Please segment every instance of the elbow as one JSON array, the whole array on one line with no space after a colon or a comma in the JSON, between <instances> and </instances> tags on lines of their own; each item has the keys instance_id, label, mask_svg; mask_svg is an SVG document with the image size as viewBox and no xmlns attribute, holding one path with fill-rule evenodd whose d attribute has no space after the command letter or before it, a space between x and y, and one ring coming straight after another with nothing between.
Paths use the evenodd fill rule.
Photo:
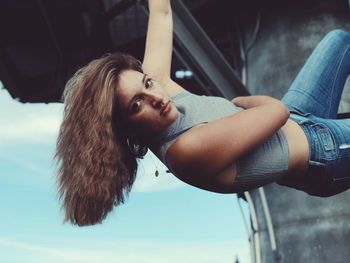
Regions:
<instances>
[{"instance_id":1,"label":"elbow","mask_svg":"<svg viewBox=\"0 0 350 263\"><path fill-rule=\"evenodd\" d=\"M283 106L284 112L284 122L285 124L288 120L290 116L290 112L288 108L281 102Z\"/></svg>"},{"instance_id":2,"label":"elbow","mask_svg":"<svg viewBox=\"0 0 350 263\"><path fill-rule=\"evenodd\" d=\"M281 126L283 126L288 120L290 116L290 113L288 109L283 103L284 102L279 101L277 102L276 103L276 112L278 113L278 117L280 121Z\"/></svg>"}]
</instances>

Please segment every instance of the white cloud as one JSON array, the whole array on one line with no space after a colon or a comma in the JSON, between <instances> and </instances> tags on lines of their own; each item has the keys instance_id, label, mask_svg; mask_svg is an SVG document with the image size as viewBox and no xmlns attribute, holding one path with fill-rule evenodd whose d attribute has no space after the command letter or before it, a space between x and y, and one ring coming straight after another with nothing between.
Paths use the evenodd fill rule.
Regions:
<instances>
[{"instance_id":1,"label":"white cloud","mask_svg":"<svg viewBox=\"0 0 350 263\"><path fill-rule=\"evenodd\" d=\"M36 163L32 161L27 160L23 158L19 158L11 155L12 154L8 154L0 152L0 160L10 163L11 163L17 167L20 167L28 171L33 172L35 173L33 174L39 174L37 173L44 175L48 174L48 170L44 167L42 163Z\"/></svg>"},{"instance_id":2,"label":"white cloud","mask_svg":"<svg viewBox=\"0 0 350 263\"><path fill-rule=\"evenodd\" d=\"M60 122L58 116L49 116L53 112L48 113L38 112L39 115L34 116L31 114L21 115L21 119L17 118L13 118L7 123L2 123L0 126L0 135L1 141L5 142L14 141L37 143L42 143L53 142L53 138L57 136L57 134Z\"/></svg>"},{"instance_id":3,"label":"white cloud","mask_svg":"<svg viewBox=\"0 0 350 263\"><path fill-rule=\"evenodd\" d=\"M38 244L34 244L5 239L0 239L0 260L6 258L8 252L14 253L16 251L16 257L12 256L12 260L19 262L29 254L32 262L41 263L54 263L63 262L67 263L74 262L94 263L101 262L107 263L112 262L135 263L176 263L180 262L185 263L190 263L233 262L237 255L241 263L246 263L250 262L249 249L246 241L200 242L202 241L166 241L144 240L112 241L108 243L95 241L92 245L87 245L87 241L70 243L66 243L65 247L57 247ZM31 262L27 257L26 262Z\"/></svg>"},{"instance_id":4,"label":"white cloud","mask_svg":"<svg viewBox=\"0 0 350 263\"><path fill-rule=\"evenodd\" d=\"M47 104L42 103L32 104L24 104L12 99L6 90L0 90L0 144L15 142L36 143L54 143L57 135L62 116L63 105L57 103Z\"/></svg>"}]
</instances>

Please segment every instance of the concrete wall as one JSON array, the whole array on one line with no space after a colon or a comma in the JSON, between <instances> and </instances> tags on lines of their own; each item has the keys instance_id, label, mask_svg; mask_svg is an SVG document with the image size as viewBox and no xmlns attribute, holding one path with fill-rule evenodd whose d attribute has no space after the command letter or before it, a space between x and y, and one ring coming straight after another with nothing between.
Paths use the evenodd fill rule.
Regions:
<instances>
[{"instance_id":1,"label":"concrete wall","mask_svg":"<svg viewBox=\"0 0 350 263\"><path fill-rule=\"evenodd\" d=\"M302 192L275 184L264 187L272 217L272 222L276 233L277 253L273 254L271 248L258 190L251 192L257 210L260 230L262 261L268 263L274 262L297 263L301 262L316 263L342 263L350 261L350 191L328 198L322 198L312 197ZM295 5L284 3L285 6L270 8L262 11L261 26L256 43L248 55L248 86L251 94L266 94L281 98L302 66L314 47L325 34L332 29L341 28L350 31L350 12L347 1L331 0L333 1L311 1L302 5L299 3ZM340 112L350 112L350 85L347 84L341 101ZM252 33L247 31L245 37L249 38Z\"/></svg>"}]
</instances>

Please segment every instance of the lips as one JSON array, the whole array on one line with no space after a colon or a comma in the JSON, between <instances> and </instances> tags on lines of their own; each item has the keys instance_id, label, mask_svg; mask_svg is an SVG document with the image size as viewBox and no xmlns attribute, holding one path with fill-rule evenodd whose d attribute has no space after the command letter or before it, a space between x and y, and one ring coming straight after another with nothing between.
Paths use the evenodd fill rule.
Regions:
<instances>
[{"instance_id":1,"label":"lips","mask_svg":"<svg viewBox=\"0 0 350 263\"><path fill-rule=\"evenodd\" d=\"M171 107L170 102L169 100L165 105L161 108L160 115L164 115L168 113L169 112Z\"/></svg>"}]
</instances>

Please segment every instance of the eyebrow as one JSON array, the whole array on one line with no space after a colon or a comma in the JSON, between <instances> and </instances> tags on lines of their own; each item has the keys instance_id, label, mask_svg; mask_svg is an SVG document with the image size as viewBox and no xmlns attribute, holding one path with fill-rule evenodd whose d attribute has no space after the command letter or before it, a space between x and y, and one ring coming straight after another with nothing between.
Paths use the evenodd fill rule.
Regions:
<instances>
[{"instance_id":1,"label":"eyebrow","mask_svg":"<svg viewBox=\"0 0 350 263\"><path fill-rule=\"evenodd\" d=\"M148 75L146 74L144 74L142 81L143 84L145 84L146 79Z\"/></svg>"}]
</instances>

